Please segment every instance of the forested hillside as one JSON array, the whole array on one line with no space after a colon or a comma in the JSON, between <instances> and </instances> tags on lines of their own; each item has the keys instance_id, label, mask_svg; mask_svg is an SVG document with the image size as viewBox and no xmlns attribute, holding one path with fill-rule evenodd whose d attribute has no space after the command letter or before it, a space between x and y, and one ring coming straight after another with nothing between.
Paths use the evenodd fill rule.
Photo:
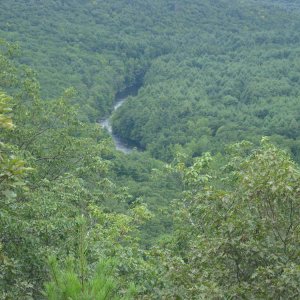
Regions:
<instances>
[{"instance_id":1,"label":"forested hillside","mask_svg":"<svg viewBox=\"0 0 300 300\"><path fill-rule=\"evenodd\" d=\"M294 0L110 0L1 0L0 7L0 300L37 299L62 300L151 299L300 299L299 225L300 215L300 144L299 140L300 128L300 4ZM133 149L127 154L117 151L109 133L98 123L111 115L113 132ZM130 90L136 91L112 114L115 101Z\"/></svg>"},{"instance_id":2,"label":"forested hillside","mask_svg":"<svg viewBox=\"0 0 300 300\"><path fill-rule=\"evenodd\" d=\"M198 4L182 27L186 29L177 48L172 52L154 60L145 76L144 85L138 96L130 101L120 109L115 117L114 128L117 133L151 152L153 156L172 161L174 153L180 144L190 155L199 155L206 151L222 151L224 144L245 139L257 142L261 135L272 136L272 140L290 148L295 158L299 160L299 145L297 141L299 132L299 81L299 35L296 30L299 26L299 12L287 14L285 10L278 10L271 6L249 5L223 1L211 11ZM206 14L212 18L207 22Z\"/></svg>"},{"instance_id":3,"label":"forested hillside","mask_svg":"<svg viewBox=\"0 0 300 300\"><path fill-rule=\"evenodd\" d=\"M42 87L42 95L48 97L59 96L65 88L73 86L78 94L76 98L82 109L82 118L96 119L109 113L116 92L130 85L143 85L139 95L126 103L114 118L114 131L126 140L150 151L154 157L170 161L180 144L192 155L199 155L204 151L222 151L225 144L246 138L257 142L261 135L273 136L275 142L290 149L295 158L299 161L298 126L299 118L294 114L298 111L299 51L299 10L296 1L213 1L142 1L47 1L47 4L37 1L2 1L1 30L2 36L21 45L19 61L32 66L37 73Z\"/></svg>"}]
</instances>

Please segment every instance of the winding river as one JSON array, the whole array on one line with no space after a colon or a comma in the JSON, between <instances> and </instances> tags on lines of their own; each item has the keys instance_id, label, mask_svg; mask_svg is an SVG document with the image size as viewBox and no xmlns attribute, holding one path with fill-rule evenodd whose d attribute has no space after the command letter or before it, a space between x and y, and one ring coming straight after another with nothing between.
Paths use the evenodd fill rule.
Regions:
<instances>
[{"instance_id":1,"label":"winding river","mask_svg":"<svg viewBox=\"0 0 300 300\"><path fill-rule=\"evenodd\" d=\"M100 121L100 123L101 127L106 129L111 136L116 147L116 149L126 154L130 153L133 149L136 149L136 147L128 145L119 137L115 134L114 134L112 130L111 119L113 114L118 108L122 106L129 96L134 96L136 95L138 91L138 87L130 87L128 88L122 92L117 94L115 99L115 103L113 107L113 111L109 117L105 119Z\"/></svg>"}]
</instances>

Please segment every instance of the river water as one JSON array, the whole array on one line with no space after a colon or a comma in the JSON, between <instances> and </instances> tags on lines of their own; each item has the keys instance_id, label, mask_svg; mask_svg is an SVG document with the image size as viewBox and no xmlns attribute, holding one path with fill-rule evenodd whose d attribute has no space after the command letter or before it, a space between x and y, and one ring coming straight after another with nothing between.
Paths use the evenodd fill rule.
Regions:
<instances>
[{"instance_id":1,"label":"river water","mask_svg":"<svg viewBox=\"0 0 300 300\"><path fill-rule=\"evenodd\" d=\"M108 132L111 136L116 147L116 149L126 154L130 153L135 147L126 144L123 140L113 133L112 129L111 120L113 114L118 108L122 106L129 96L133 96L137 94L137 89L133 88L129 88L128 91L126 91L116 96L116 98L115 103L113 107L113 111L109 117L105 119L100 121L100 125L108 131Z\"/></svg>"}]
</instances>

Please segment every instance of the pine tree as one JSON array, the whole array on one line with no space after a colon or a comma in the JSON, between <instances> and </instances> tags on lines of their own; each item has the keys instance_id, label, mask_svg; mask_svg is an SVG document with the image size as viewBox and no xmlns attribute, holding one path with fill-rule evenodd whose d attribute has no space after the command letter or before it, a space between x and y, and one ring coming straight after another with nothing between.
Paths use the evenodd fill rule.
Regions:
<instances>
[{"instance_id":1,"label":"pine tree","mask_svg":"<svg viewBox=\"0 0 300 300\"><path fill-rule=\"evenodd\" d=\"M93 274L89 275L89 270L86 255L88 248L86 241L86 231L84 218L80 218L79 220L78 245L78 258L76 259L69 257L68 258L63 269L59 267L57 259L54 256L50 257L49 262L51 273L51 281L45 284L45 296L50 300L104 300L131 299L135 292L135 288L132 283L125 295L121 296L117 289L118 287L117 280L114 275L115 271L116 260L112 258L103 259L99 261Z\"/></svg>"}]
</instances>

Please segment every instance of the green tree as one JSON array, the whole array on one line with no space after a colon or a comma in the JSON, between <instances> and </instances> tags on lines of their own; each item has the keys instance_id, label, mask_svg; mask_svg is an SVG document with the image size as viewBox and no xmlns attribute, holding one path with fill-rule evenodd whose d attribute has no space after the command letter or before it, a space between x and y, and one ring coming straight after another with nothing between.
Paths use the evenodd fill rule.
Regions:
<instances>
[{"instance_id":1,"label":"green tree","mask_svg":"<svg viewBox=\"0 0 300 300\"><path fill-rule=\"evenodd\" d=\"M50 300L92 300L121 299L128 300L132 298L136 290L132 283L127 291L122 293L117 283L116 272L116 263L115 259L104 259L97 264L93 273L89 268L86 255L88 250L88 246L86 238L86 223L83 217L79 218L78 247L78 259L73 259L72 257L68 257L65 264L67 268L61 269L59 268L58 263L55 257L51 257L49 260L49 264L51 272L51 281L45 284L45 296Z\"/></svg>"},{"instance_id":2,"label":"green tree","mask_svg":"<svg viewBox=\"0 0 300 300\"><path fill-rule=\"evenodd\" d=\"M255 149L248 143L242 142L231 147L231 153L226 166L221 172L213 169L207 169L207 156L203 157L190 167L181 166L180 170L185 188L181 208L176 216L177 231L173 251L175 255L171 267L166 273L169 280L177 282L171 294L173 298L176 294L181 299L197 299L201 297L209 299L223 298L288 299L294 299L299 297L300 293L298 282L300 274L299 269L299 249L300 237L299 232L300 206L299 189L300 175L299 168L284 151L278 149L264 139L260 148Z\"/></svg>"},{"instance_id":3,"label":"green tree","mask_svg":"<svg viewBox=\"0 0 300 300\"><path fill-rule=\"evenodd\" d=\"M31 168L27 167L24 161L18 157L18 148L5 142L4 144L0 139L0 209L1 213L0 224L0 288L0 299L8 299L19 298L23 295L30 295L31 285L22 275L16 253L11 247L12 240L9 237L12 236L16 239L20 237L18 227L24 225L23 221L18 219L18 211L20 208L17 199L19 193L26 190L25 176ZM14 125L11 118L11 98L4 93L0 91L0 136L2 140L3 130L14 130Z\"/></svg>"}]
</instances>

